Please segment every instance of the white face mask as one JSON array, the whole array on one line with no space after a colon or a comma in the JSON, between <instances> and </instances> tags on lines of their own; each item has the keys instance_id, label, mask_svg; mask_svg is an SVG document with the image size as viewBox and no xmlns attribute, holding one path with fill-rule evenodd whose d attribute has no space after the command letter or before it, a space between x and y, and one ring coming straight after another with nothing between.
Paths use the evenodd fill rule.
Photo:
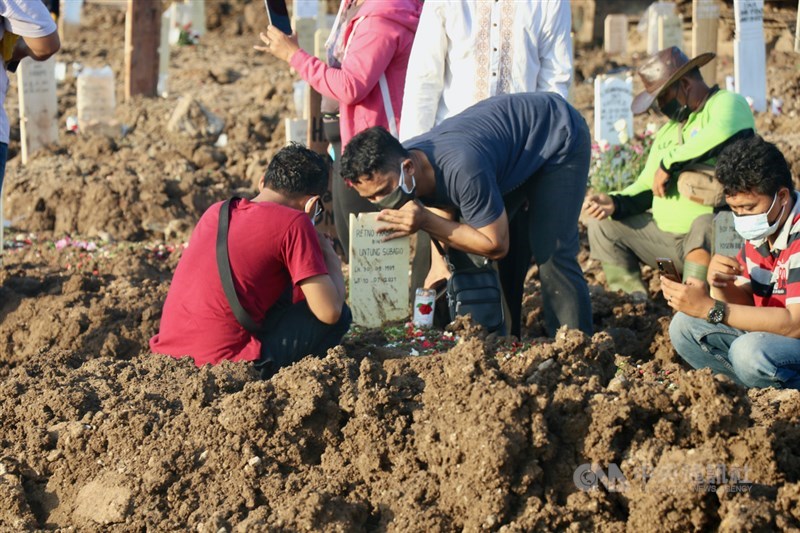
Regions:
<instances>
[{"instance_id":1,"label":"white face mask","mask_svg":"<svg viewBox=\"0 0 800 533\"><path fill-rule=\"evenodd\" d=\"M768 222L768 215L777 200L777 192L770 207L766 212L758 214L742 216L734 215L734 225L737 232L745 239L751 241L764 239L774 234L783 215L786 205L783 206L779 215L771 226Z\"/></svg>"}]
</instances>

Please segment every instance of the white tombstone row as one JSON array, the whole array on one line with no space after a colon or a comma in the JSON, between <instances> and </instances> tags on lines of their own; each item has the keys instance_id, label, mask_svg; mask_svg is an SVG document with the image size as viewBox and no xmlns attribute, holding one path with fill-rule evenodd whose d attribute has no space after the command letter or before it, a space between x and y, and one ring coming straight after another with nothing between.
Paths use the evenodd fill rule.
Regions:
<instances>
[{"instance_id":1,"label":"white tombstone row","mask_svg":"<svg viewBox=\"0 0 800 533\"><path fill-rule=\"evenodd\" d=\"M660 50L659 45L659 29L658 20L659 16L665 16L672 15L677 16L676 4L672 2L663 2L659 1L650 5L646 13L647 19L647 51L648 55L652 55Z\"/></svg>"},{"instance_id":2,"label":"white tombstone row","mask_svg":"<svg viewBox=\"0 0 800 533\"><path fill-rule=\"evenodd\" d=\"M660 15L657 18L658 32L658 49L661 50L675 46L683 50L683 35L682 20L678 15L671 13L672 14Z\"/></svg>"},{"instance_id":3,"label":"white tombstone row","mask_svg":"<svg viewBox=\"0 0 800 533\"><path fill-rule=\"evenodd\" d=\"M116 90L114 73L109 65L99 69L84 68L79 75L77 81L77 112L79 129L81 132L96 131L112 135L119 134L118 124L115 119L116 95Z\"/></svg>"},{"instance_id":4,"label":"white tombstone row","mask_svg":"<svg viewBox=\"0 0 800 533\"><path fill-rule=\"evenodd\" d=\"M734 68L736 91L751 100L753 109L758 112L763 112L767 109L766 86L766 52L763 27L763 20L764 0L734 0L735 35L734 40Z\"/></svg>"},{"instance_id":5,"label":"white tombstone row","mask_svg":"<svg viewBox=\"0 0 800 533\"><path fill-rule=\"evenodd\" d=\"M594 136L596 141L605 141L610 145L617 145L622 144L633 135L633 114L631 107L633 96L633 78L629 76L600 75L596 77L595 82ZM624 119L625 127L619 129L618 124Z\"/></svg>"},{"instance_id":6,"label":"white tombstone row","mask_svg":"<svg viewBox=\"0 0 800 533\"><path fill-rule=\"evenodd\" d=\"M383 223L377 221L378 213L362 213L357 216L350 214L350 263L349 292L350 304L355 324L367 327L379 327L388 321L403 320L409 315L409 275L410 245L409 238L405 237L384 242L377 230Z\"/></svg>"},{"instance_id":7,"label":"white tombstone row","mask_svg":"<svg viewBox=\"0 0 800 533\"><path fill-rule=\"evenodd\" d=\"M627 15L621 14L611 14L606 17L604 25L604 50L609 55L625 55L627 52L628 30L628 19Z\"/></svg>"}]
</instances>

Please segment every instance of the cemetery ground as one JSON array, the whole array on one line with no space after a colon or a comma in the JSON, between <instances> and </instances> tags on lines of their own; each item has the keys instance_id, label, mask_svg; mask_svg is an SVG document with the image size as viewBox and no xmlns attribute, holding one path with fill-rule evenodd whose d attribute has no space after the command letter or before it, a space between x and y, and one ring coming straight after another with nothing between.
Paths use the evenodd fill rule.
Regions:
<instances>
[{"instance_id":1,"label":"cemetery ground","mask_svg":"<svg viewBox=\"0 0 800 533\"><path fill-rule=\"evenodd\" d=\"M535 266L526 288L526 334L521 343L487 336L461 320L447 332L423 332L398 324L383 329L357 330L323 359L308 358L262 383L246 363L196 369L191 361L148 354L146 341L155 333L171 275L195 221L207 206L235 191L248 194L268 160L284 144L283 118L292 107L292 77L281 65L252 51L263 15L258 1L223 15L224 3L209 2L209 33L198 46L173 48L167 99L138 99L118 105L117 118L128 128L125 137L61 134L61 145L34 155L24 168L18 159L19 141L12 141L5 195L6 217L12 221L0 280L0 530L56 529L244 531L259 530L600 530L731 531L800 528L800 394L796 391L748 391L704 372L690 372L677 360L666 334L671 314L648 270L653 301L638 303L604 290L602 274L584 246L580 258L590 284L596 332L593 337L562 329L553 340L543 337ZM768 94L784 98L783 115L761 114L757 120L760 133L779 144L800 176L796 114L800 111L800 58L790 51L769 50ZM89 3L79 41L66 44L58 60L123 70L122 9ZM193 97L226 123L227 144L202 132L168 131L167 122L180 97ZM575 104L592 122L592 77L609 69L613 62L598 48L577 50ZM77 109L72 68L58 90L60 124ZM8 98L13 132L18 130L13 85ZM188 122L201 127L205 114L190 106ZM732 72L731 56L721 52L720 75Z\"/></svg>"}]
</instances>

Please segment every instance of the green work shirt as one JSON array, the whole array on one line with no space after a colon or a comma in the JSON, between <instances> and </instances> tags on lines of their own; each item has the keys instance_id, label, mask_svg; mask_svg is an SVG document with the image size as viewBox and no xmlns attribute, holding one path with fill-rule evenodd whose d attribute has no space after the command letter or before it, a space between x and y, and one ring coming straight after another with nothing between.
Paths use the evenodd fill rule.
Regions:
<instances>
[{"instance_id":1,"label":"green work shirt","mask_svg":"<svg viewBox=\"0 0 800 533\"><path fill-rule=\"evenodd\" d=\"M680 123L671 120L657 131L647 160L643 170L635 182L617 194L632 196L651 189L656 171L661 166L671 173L665 197L653 197L652 208L653 219L662 231L681 234L687 233L696 217L712 212L712 207L702 205L678 194L677 187L677 171L687 164L697 162L713 165L720 150L728 139L744 130L755 130L755 120L746 99L738 94L723 90L713 93L701 109L690 114L681 131ZM683 143L679 139L682 131Z\"/></svg>"}]
</instances>

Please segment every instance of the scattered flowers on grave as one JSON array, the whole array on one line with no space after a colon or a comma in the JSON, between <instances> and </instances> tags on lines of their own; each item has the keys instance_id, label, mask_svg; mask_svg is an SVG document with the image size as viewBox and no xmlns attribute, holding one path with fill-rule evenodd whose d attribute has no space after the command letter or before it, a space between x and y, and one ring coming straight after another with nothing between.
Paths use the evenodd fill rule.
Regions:
<instances>
[{"instance_id":1,"label":"scattered flowers on grave","mask_svg":"<svg viewBox=\"0 0 800 533\"><path fill-rule=\"evenodd\" d=\"M410 322L402 324L387 326L383 328L382 332L385 339L384 347L399 349L413 356L425 355L446 352L458 343L459 337L448 331L443 331L433 328L421 328ZM352 327L346 338L353 340L358 340L365 335L366 330L358 327Z\"/></svg>"},{"instance_id":2,"label":"scattered flowers on grave","mask_svg":"<svg viewBox=\"0 0 800 533\"><path fill-rule=\"evenodd\" d=\"M607 140L602 140L592 145L591 162L589 177L589 187L596 192L603 193L618 191L623 189L635 181L643 169L653 141L655 126L650 123L643 134L636 134L630 139L627 134L627 126L624 120L615 123L615 129L619 132L620 144L611 146Z\"/></svg>"}]
</instances>

